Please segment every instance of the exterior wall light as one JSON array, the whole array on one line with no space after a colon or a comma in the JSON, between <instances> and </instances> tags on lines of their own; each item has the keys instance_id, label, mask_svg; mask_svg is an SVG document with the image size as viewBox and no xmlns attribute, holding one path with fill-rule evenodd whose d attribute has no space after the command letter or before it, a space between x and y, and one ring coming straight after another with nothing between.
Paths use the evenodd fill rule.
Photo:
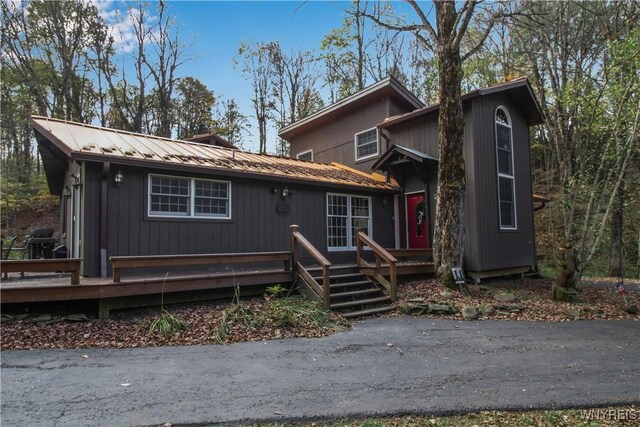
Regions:
<instances>
[{"instance_id":1,"label":"exterior wall light","mask_svg":"<svg viewBox=\"0 0 640 427\"><path fill-rule=\"evenodd\" d=\"M114 178L114 182L116 186L120 186L124 181L124 176L122 172L123 171L118 170L115 175Z\"/></svg>"},{"instance_id":2,"label":"exterior wall light","mask_svg":"<svg viewBox=\"0 0 640 427\"><path fill-rule=\"evenodd\" d=\"M288 187L284 187L281 191L282 198L285 199L291 195L291 193Z\"/></svg>"},{"instance_id":3,"label":"exterior wall light","mask_svg":"<svg viewBox=\"0 0 640 427\"><path fill-rule=\"evenodd\" d=\"M80 176L80 175L71 174L70 177L70 181L73 187L76 188L80 186L81 185Z\"/></svg>"}]
</instances>

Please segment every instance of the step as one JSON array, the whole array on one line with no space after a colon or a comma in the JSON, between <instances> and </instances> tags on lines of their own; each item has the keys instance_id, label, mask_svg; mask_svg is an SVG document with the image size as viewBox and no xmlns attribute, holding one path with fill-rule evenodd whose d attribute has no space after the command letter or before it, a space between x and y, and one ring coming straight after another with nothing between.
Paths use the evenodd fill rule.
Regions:
<instances>
[{"instance_id":1,"label":"step","mask_svg":"<svg viewBox=\"0 0 640 427\"><path fill-rule=\"evenodd\" d=\"M365 276L361 273L350 273L346 274L330 274L330 279L333 280L347 279L351 278ZM316 281L320 282L323 280L322 276L315 276L313 277Z\"/></svg>"},{"instance_id":2,"label":"step","mask_svg":"<svg viewBox=\"0 0 640 427\"><path fill-rule=\"evenodd\" d=\"M391 298L387 296L373 298L367 299L350 301L346 302L338 303L331 304L331 309L337 309L355 306L362 305L375 304L385 302L390 302Z\"/></svg>"},{"instance_id":3,"label":"step","mask_svg":"<svg viewBox=\"0 0 640 427\"><path fill-rule=\"evenodd\" d=\"M378 307L367 309L356 311L340 313L340 315L346 318L352 318L380 313L388 311L395 309L395 305L387 305L389 306Z\"/></svg>"},{"instance_id":4,"label":"step","mask_svg":"<svg viewBox=\"0 0 640 427\"><path fill-rule=\"evenodd\" d=\"M362 280L364 281L348 282L330 284L330 288L331 288L352 287L365 285L373 283L369 280Z\"/></svg>"},{"instance_id":5,"label":"step","mask_svg":"<svg viewBox=\"0 0 640 427\"><path fill-rule=\"evenodd\" d=\"M335 265L331 265L329 269L331 273L332 272L349 269L359 269L358 265L356 264L337 264ZM322 270L322 268L318 266L313 266L315 267L309 267L305 269L310 272L317 272Z\"/></svg>"},{"instance_id":6,"label":"step","mask_svg":"<svg viewBox=\"0 0 640 427\"><path fill-rule=\"evenodd\" d=\"M370 289L345 292L337 293L333 293L329 296L332 298L336 298L353 296L357 296L381 292L381 289L377 288L374 288Z\"/></svg>"}]
</instances>

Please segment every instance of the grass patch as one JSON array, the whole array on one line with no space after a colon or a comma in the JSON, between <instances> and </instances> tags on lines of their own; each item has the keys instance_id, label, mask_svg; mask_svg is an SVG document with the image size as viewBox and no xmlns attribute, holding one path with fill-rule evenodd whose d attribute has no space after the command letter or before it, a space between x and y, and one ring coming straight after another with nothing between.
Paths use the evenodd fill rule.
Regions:
<instances>
[{"instance_id":1,"label":"grass patch","mask_svg":"<svg viewBox=\"0 0 640 427\"><path fill-rule=\"evenodd\" d=\"M247 302L240 300L238 290L236 288L236 296L232 305L223 311L219 325L212 334L215 343L223 344L232 332L232 328L236 325L244 329L252 331L259 329L262 325L262 321L261 314L253 309Z\"/></svg>"},{"instance_id":2,"label":"grass patch","mask_svg":"<svg viewBox=\"0 0 640 427\"><path fill-rule=\"evenodd\" d=\"M291 295L283 296L286 290L274 287L269 289L260 303L241 300L237 288L233 303L223 311L219 324L212 333L213 341L220 344L238 341L238 337L261 337L304 336L320 336L333 332L345 329L349 325L348 321L326 309L320 302L297 295Z\"/></svg>"},{"instance_id":3,"label":"grass patch","mask_svg":"<svg viewBox=\"0 0 640 427\"><path fill-rule=\"evenodd\" d=\"M173 315L166 310L162 309L160 316L153 320L149 328L149 334L159 334L167 337L178 333L182 331L188 330L188 324L178 316Z\"/></svg>"}]
</instances>

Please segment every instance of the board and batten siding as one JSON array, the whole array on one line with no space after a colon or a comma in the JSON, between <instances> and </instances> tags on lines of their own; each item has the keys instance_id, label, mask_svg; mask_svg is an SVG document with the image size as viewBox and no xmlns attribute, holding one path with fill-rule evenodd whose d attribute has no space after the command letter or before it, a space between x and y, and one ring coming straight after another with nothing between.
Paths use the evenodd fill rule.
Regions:
<instances>
[{"instance_id":1,"label":"board and batten siding","mask_svg":"<svg viewBox=\"0 0 640 427\"><path fill-rule=\"evenodd\" d=\"M328 163L335 162L367 172L375 161L388 147L384 138L379 138L379 152L377 156L361 161L355 162L354 134L361 132L375 127L389 117L404 112L391 98L384 98L363 108L353 111L347 112L338 119L296 136L291 139L291 153L293 157L302 152L313 149L313 158L315 162Z\"/></svg>"},{"instance_id":2,"label":"board and batten siding","mask_svg":"<svg viewBox=\"0 0 640 427\"><path fill-rule=\"evenodd\" d=\"M478 97L464 104L465 128L463 154L465 161L466 187L464 201L464 269L472 271L485 271L535 265L535 243L532 198L529 135L528 124L503 93ZM501 231L499 225L494 110L500 105L505 106L511 115L513 123L514 165L516 176L516 210L518 229L514 231ZM431 114L391 126L385 130L389 138L389 143L412 148L439 159L437 111ZM437 173L434 173L429 184L431 230L434 226ZM404 192L416 191L420 184L406 175L417 174L409 165L403 168Z\"/></svg>"},{"instance_id":3,"label":"board and batten siding","mask_svg":"<svg viewBox=\"0 0 640 427\"><path fill-rule=\"evenodd\" d=\"M473 103L473 136L474 158L471 165L474 169L472 182L467 183L468 191L475 195L475 203L470 202L477 209L471 215L475 223L475 249L473 253L473 270L477 271L502 269L535 265L535 239L533 210L529 129L526 120L505 94L496 94L474 98ZM512 122L512 131L515 183L517 230L500 230L498 201L495 129L495 112L498 106L504 106L509 112Z\"/></svg>"},{"instance_id":4,"label":"board and batten siding","mask_svg":"<svg viewBox=\"0 0 640 427\"><path fill-rule=\"evenodd\" d=\"M107 256L121 256L257 252L290 250L290 224L298 224L303 235L333 262L355 262L355 251L339 252L327 252L326 192L368 196L372 199L373 238L386 248L394 245L392 192L359 191L351 189L310 185L196 173L173 172L112 165L108 188L107 231ZM148 174L159 174L192 178L221 180L231 182L231 219L199 218L174 218L148 217ZM85 274L93 276L99 275L99 236L95 234L99 231L99 207L92 225L86 224L92 230L85 254L90 260ZM280 189L286 185L292 193L288 199L291 211L286 215L278 215L275 208L281 196L273 193L272 189ZM124 174L124 183L118 187L114 186L112 177L118 169ZM95 188L99 197L99 174ZM99 206L98 198L94 206Z\"/></svg>"}]
</instances>

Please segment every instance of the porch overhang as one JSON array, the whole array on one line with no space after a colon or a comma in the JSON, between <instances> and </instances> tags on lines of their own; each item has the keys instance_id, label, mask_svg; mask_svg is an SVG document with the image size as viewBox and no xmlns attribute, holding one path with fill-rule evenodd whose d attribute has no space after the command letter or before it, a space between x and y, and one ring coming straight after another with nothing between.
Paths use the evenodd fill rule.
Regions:
<instances>
[{"instance_id":1,"label":"porch overhang","mask_svg":"<svg viewBox=\"0 0 640 427\"><path fill-rule=\"evenodd\" d=\"M417 166L437 165L438 159L417 150L394 144L372 165L370 169L372 172L378 170L386 172L391 172L392 167L408 163L412 163Z\"/></svg>"}]
</instances>

